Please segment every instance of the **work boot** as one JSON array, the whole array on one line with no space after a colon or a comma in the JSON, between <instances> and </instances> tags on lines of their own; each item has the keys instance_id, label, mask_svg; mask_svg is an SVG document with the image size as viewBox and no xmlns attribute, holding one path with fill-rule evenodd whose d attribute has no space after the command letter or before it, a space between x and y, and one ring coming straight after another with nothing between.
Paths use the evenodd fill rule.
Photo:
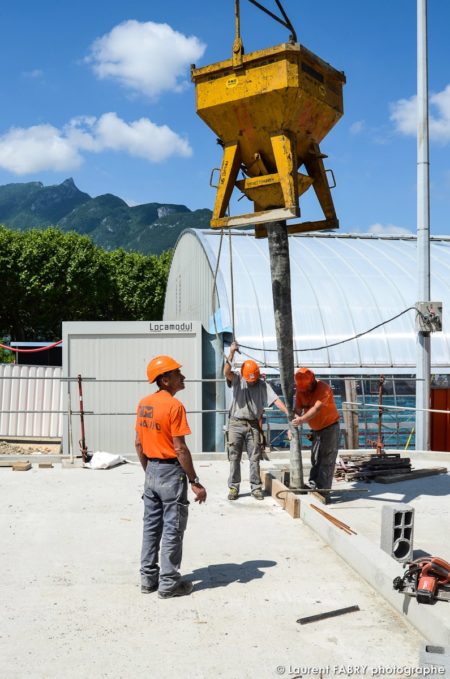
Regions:
<instances>
[{"instance_id":1,"label":"work boot","mask_svg":"<svg viewBox=\"0 0 450 679\"><path fill-rule=\"evenodd\" d=\"M237 500L237 499L239 495L238 489L234 487L230 487L229 489L228 500Z\"/></svg>"},{"instance_id":2,"label":"work boot","mask_svg":"<svg viewBox=\"0 0 450 679\"><path fill-rule=\"evenodd\" d=\"M191 593L193 589L193 583L189 581L185 580L180 580L176 587L172 590L167 592L158 592L158 598L165 599L187 595Z\"/></svg>"},{"instance_id":3,"label":"work boot","mask_svg":"<svg viewBox=\"0 0 450 679\"><path fill-rule=\"evenodd\" d=\"M260 488L255 488L257 489L253 490L251 494L255 499L260 500L264 500L264 494Z\"/></svg>"},{"instance_id":4,"label":"work boot","mask_svg":"<svg viewBox=\"0 0 450 679\"><path fill-rule=\"evenodd\" d=\"M158 586L157 582L156 584L151 586L141 585L141 593L151 593L157 591L158 587Z\"/></svg>"}]
</instances>

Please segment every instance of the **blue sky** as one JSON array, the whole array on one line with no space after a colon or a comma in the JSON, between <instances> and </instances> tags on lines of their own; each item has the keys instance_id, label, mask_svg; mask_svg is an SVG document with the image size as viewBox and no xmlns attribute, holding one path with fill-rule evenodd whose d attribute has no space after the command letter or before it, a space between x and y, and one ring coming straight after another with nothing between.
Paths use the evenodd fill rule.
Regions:
<instances>
[{"instance_id":1,"label":"blue sky","mask_svg":"<svg viewBox=\"0 0 450 679\"><path fill-rule=\"evenodd\" d=\"M75 3L18 1L0 5L1 43L0 184L38 180L53 185L72 175L78 187L93 196L113 192L131 205L145 202L180 203L192 209L213 206L214 192L209 186L210 169L221 165L221 152L214 135L195 114L194 90L189 78L190 64L203 65L230 57L234 34L234 0L151 1L79 0ZM416 89L416 0L318 0L311 2L284 0L285 8L297 32L298 41L346 74L344 116L322 143L322 151L328 155L326 166L333 169L338 183L332 194L343 232L414 232L416 227L416 153L414 96ZM450 234L450 42L448 38L450 7L448 0L428 0L429 76L431 127L431 234ZM287 41L288 32L246 1L241 0L242 34L246 52ZM313 193L305 195L302 210L304 220L319 217ZM264 0L267 7L275 9L274 0Z\"/></svg>"}]
</instances>

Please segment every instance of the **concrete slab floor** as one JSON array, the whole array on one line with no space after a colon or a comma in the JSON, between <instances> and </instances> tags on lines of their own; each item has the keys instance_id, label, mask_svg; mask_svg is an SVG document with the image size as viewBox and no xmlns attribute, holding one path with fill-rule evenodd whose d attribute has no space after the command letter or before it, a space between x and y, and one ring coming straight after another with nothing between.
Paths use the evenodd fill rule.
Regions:
<instances>
[{"instance_id":1,"label":"concrete slab floor","mask_svg":"<svg viewBox=\"0 0 450 679\"><path fill-rule=\"evenodd\" d=\"M139 466L127 465L106 471L54 468L20 473L0 468L2 502L0 510L0 550L2 615L0 619L0 675L8 679L166 678L198 678L261 679L280 676L371 676L405 676L405 668L417 668L422 638L301 521L292 520L270 497L261 503L248 496L247 465L243 465L243 494L236 503L226 501L227 462L196 462L196 468L210 495L205 506L192 505L184 547L183 573L196 584L190 597L163 601L154 594L141 595L139 585L139 556L141 537L143 472ZM296 623L297 618L357 604L361 611L303 626Z\"/></svg>"}]
</instances>

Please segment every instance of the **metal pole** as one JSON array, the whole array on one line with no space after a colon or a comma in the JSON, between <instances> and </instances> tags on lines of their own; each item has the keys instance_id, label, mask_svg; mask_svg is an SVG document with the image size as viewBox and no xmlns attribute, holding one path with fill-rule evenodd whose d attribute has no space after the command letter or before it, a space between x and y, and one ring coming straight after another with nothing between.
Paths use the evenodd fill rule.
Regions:
<instances>
[{"instance_id":1,"label":"metal pole","mask_svg":"<svg viewBox=\"0 0 450 679\"><path fill-rule=\"evenodd\" d=\"M430 300L430 212L429 189L429 140L428 117L428 76L427 53L427 0L417 0L417 265L418 287L418 301L423 302ZM418 409L416 416L416 450L430 450L430 418L427 410L430 404L431 342L429 333L419 331L417 336L416 399L416 405Z\"/></svg>"},{"instance_id":2,"label":"metal pole","mask_svg":"<svg viewBox=\"0 0 450 679\"><path fill-rule=\"evenodd\" d=\"M379 382L379 398L378 421L378 432L376 448L377 452L377 455L382 455L384 451L383 450L382 426L383 406L383 385L385 380L384 375L381 375Z\"/></svg>"},{"instance_id":3,"label":"metal pole","mask_svg":"<svg viewBox=\"0 0 450 679\"><path fill-rule=\"evenodd\" d=\"M82 459L84 463L89 462L92 456L88 455L88 454L85 436L85 432L84 415L85 413L83 405L82 377L80 374L77 376L78 382L79 402L80 414L81 436L79 444L82 455Z\"/></svg>"},{"instance_id":4,"label":"metal pole","mask_svg":"<svg viewBox=\"0 0 450 679\"><path fill-rule=\"evenodd\" d=\"M289 246L286 222L276 222L266 224L269 248L276 335L281 387L289 415L289 422L293 416L294 374L293 328L291 297ZM290 425L292 436L290 447L290 486L294 488L303 488L304 484L301 453L298 429Z\"/></svg>"}]
</instances>

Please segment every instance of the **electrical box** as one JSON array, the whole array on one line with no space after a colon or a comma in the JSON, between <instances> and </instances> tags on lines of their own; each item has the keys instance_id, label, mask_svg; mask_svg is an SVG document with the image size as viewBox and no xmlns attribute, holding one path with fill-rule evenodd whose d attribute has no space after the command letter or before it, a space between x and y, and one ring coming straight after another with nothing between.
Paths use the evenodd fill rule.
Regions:
<instances>
[{"instance_id":1,"label":"electrical box","mask_svg":"<svg viewBox=\"0 0 450 679\"><path fill-rule=\"evenodd\" d=\"M416 308L417 312L416 317L416 330L422 332L427 332L425 333L442 331L442 302L430 301L425 302L416 302Z\"/></svg>"}]
</instances>

